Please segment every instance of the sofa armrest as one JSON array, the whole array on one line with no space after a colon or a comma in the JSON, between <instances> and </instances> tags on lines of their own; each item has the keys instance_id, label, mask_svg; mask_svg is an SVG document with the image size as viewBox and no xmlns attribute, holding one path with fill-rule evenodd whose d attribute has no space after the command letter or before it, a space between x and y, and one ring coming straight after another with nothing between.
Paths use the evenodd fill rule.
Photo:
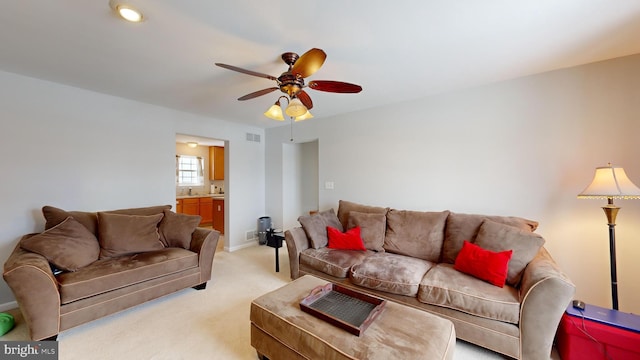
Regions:
<instances>
[{"instance_id":1,"label":"sofa armrest","mask_svg":"<svg viewBox=\"0 0 640 360\"><path fill-rule=\"evenodd\" d=\"M27 325L32 340L37 341L57 335L59 331L60 308L61 304L58 283L46 258L38 254L24 250L20 246L19 242L5 263L4 267L3 278L12 290ZM24 239L36 234L25 235Z\"/></svg>"},{"instance_id":2,"label":"sofa armrest","mask_svg":"<svg viewBox=\"0 0 640 360\"><path fill-rule=\"evenodd\" d=\"M566 275L562 272L557 264L551 257L547 250L543 247L532 261L525 268L520 289L521 312L520 317L521 359L549 359L556 331L562 316L575 293L575 286Z\"/></svg>"},{"instance_id":3,"label":"sofa armrest","mask_svg":"<svg viewBox=\"0 0 640 360\"><path fill-rule=\"evenodd\" d=\"M202 228L198 228L193 232L190 247L191 251L198 253L199 257L200 277L200 284L205 283L211 279L212 267L213 260L219 239L220 233L215 230Z\"/></svg>"},{"instance_id":4,"label":"sofa armrest","mask_svg":"<svg viewBox=\"0 0 640 360\"><path fill-rule=\"evenodd\" d=\"M302 251L309 248L309 241L305 232L302 227L297 227L290 230L285 231L285 240L287 247L289 259L290 269L290 275L292 280L296 279L300 276L299 271L299 256Z\"/></svg>"}]
</instances>

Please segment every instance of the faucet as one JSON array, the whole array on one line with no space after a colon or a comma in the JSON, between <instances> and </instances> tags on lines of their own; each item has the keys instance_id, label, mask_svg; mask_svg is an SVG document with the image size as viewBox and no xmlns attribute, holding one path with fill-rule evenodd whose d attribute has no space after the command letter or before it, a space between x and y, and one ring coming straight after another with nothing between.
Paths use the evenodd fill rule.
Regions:
<instances>
[{"instance_id":1,"label":"faucet","mask_svg":"<svg viewBox=\"0 0 640 360\"><path fill-rule=\"evenodd\" d=\"M188 195L191 196L192 194L192 188L189 188L188 191Z\"/></svg>"}]
</instances>

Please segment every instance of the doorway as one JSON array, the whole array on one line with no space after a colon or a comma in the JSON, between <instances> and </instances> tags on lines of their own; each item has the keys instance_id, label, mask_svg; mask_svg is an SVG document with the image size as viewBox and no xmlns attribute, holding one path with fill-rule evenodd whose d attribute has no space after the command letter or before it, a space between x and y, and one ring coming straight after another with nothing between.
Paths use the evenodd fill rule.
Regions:
<instances>
[{"instance_id":1,"label":"doorway","mask_svg":"<svg viewBox=\"0 0 640 360\"><path fill-rule=\"evenodd\" d=\"M175 186L176 192L176 212L181 212L203 216L203 222L201 226L213 228L221 232L218 248L229 248L224 229L228 229L228 218L225 204L229 195L228 172L229 166L228 141L219 139L183 134L176 134L176 182ZM188 181L181 182L180 162L184 158L189 158L194 161L193 171L194 175L186 177ZM191 204L196 199L203 198L201 206L190 205L188 209L181 207L186 197Z\"/></svg>"},{"instance_id":2,"label":"doorway","mask_svg":"<svg viewBox=\"0 0 640 360\"><path fill-rule=\"evenodd\" d=\"M308 215L310 211L318 210L319 204L319 161L318 140L301 143L283 143L282 160L283 181L282 188L284 189L283 194L283 228L288 229L299 226L297 220L300 215Z\"/></svg>"}]
</instances>

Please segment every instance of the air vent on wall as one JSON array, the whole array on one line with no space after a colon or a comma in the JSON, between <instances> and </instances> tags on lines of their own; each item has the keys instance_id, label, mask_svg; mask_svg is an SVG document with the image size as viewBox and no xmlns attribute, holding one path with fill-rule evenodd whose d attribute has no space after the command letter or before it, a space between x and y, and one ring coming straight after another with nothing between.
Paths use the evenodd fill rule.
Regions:
<instances>
[{"instance_id":1,"label":"air vent on wall","mask_svg":"<svg viewBox=\"0 0 640 360\"><path fill-rule=\"evenodd\" d=\"M249 141L260 142L260 136L261 135L257 134L246 133L246 140Z\"/></svg>"}]
</instances>

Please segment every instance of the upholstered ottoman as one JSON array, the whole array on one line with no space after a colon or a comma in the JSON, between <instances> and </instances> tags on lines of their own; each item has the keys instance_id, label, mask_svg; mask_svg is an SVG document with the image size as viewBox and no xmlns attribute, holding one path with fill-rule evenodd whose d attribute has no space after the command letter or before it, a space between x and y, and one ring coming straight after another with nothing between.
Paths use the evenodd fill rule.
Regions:
<instances>
[{"instance_id":1,"label":"upholstered ottoman","mask_svg":"<svg viewBox=\"0 0 640 360\"><path fill-rule=\"evenodd\" d=\"M388 302L382 312L361 336L355 336L344 330L300 310L299 302L315 288L328 282L312 276L306 275L274 291L257 298L252 302L250 311L251 331L251 343L261 358L266 357L273 360L288 359L428 359L453 359L453 355L456 338L453 324L448 320L393 302Z\"/></svg>"}]
</instances>

